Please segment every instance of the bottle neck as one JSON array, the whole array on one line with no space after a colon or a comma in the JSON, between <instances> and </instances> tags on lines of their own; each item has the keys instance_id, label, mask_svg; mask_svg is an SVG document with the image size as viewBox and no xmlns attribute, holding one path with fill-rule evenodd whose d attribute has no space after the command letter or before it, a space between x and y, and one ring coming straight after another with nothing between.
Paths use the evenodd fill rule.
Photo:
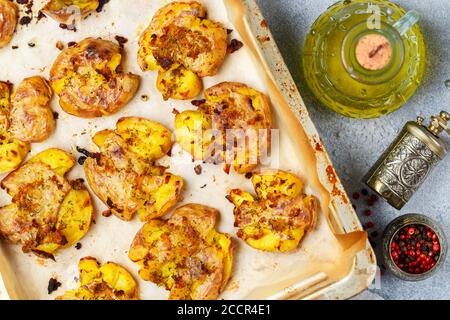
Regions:
<instances>
[{"instance_id":1,"label":"bottle neck","mask_svg":"<svg viewBox=\"0 0 450 320\"><path fill-rule=\"evenodd\" d=\"M396 76L400 70L404 62L404 48L403 41L399 33L390 25L382 23L380 29L369 29L366 23L362 22L349 30L343 41L341 55L343 64L346 70L352 78L363 83L376 85L387 82Z\"/></svg>"}]
</instances>

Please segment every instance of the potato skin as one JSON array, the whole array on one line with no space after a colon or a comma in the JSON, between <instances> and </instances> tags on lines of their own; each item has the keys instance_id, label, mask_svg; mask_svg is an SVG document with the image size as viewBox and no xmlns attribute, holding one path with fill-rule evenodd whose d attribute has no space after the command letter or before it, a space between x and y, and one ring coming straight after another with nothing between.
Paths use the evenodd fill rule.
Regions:
<instances>
[{"instance_id":1,"label":"potato skin","mask_svg":"<svg viewBox=\"0 0 450 320\"><path fill-rule=\"evenodd\" d=\"M11 137L8 131L10 124L10 117L9 119L11 103L10 102L12 87L12 83L0 81L0 173L8 172L14 170L19 166L30 151L30 144Z\"/></svg>"},{"instance_id":2,"label":"potato skin","mask_svg":"<svg viewBox=\"0 0 450 320\"><path fill-rule=\"evenodd\" d=\"M18 20L18 9L17 5L13 2L8 0L0 0L0 48L6 46L11 40L13 36Z\"/></svg>"},{"instance_id":3,"label":"potato skin","mask_svg":"<svg viewBox=\"0 0 450 320\"><path fill-rule=\"evenodd\" d=\"M3 173L11 171L19 167L30 151L30 144L24 142L17 139L5 137L1 136L0 139L0 173Z\"/></svg>"},{"instance_id":4,"label":"potato skin","mask_svg":"<svg viewBox=\"0 0 450 320\"><path fill-rule=\"evenodd\" d=\"M205 100L199 106L197 111L185 111L175 116L176 139L183 149L192 154L195 159L216 163L225 162L224 169L228 172L231 165L239 173L244 174L253 170L259 165L261 155L260 150L269 150L271 143L272 118L269 100L264 94L241 83L229 82L223 82L205 90ZM240 134L254 132L253 143L237 144L227 143L227 139L238 139ZM203 132L198 129L202 128Z\"/></svg>"},{"instance_id":5,"label":"potato skin","mask_svg":"<svg viewBox=\"0 0 450 320\"><path fill-rule=\"evenodd\" d=\"M129 258L140 266L139 274L144 280L153 282L170 290L169 299L184 300L197 300L216 299L224 289L231 275L233 256L233 244L230 236L216 231L215 227L219 214L218 210L198 204L188 204L177 209L169 220L153 220L145 224L136 236L129 251Z\"/></svg>"},{"instance_id":6,"label":"potato skin","mask_svg":"<svg viewBox=\"0 0 450 320\"><path fill-rule=\"evenodd\" d=\"M68 113L79 117L90 118L112 115L125 106L134 96L139 87L140 77L130 73L124 73L120 71L122 59L121 49L118 45L110 41L100 39L86 38L76 45L63 50L54 62L50 72L50 80L52 88L59 97L60 106Z\"/></svg>"},{"instance_id":7,"label":"potato skin","mask_svg":"<svg viewBox=\"0 0 450 320\"><path fill-rule=\"evenodd\" d=\"M9 131L12 136L24 142L30 143L41 142L47 139L53 132L56 126L56 122L54 118L53 112L50 107L50 104L53 94L52 90L45 79L38 76L34 76L23 80L17 88L11 98L10 123Z\"/></svg>"},{"instance_id":8,"label":"potato skin","mask_svg":"<svg viewBox=\"0 0 450 320\"><path fill-rule=\"evenodd\" d=\"M285 171L269 170L254 175L252 180L257 196L252 195L239 189L233 189L227 197L234 205L235 226L239 228L237 235L252 247L259 250L277 252L285 252L295 250L307 231L313 229L317 220L318 200L312 196L308 196L303 193L303 184L299 177Z\"/></svg>"},{"instance_id":9,"label":"potato skin","mask_svg":"<svg viewBox=\"0 0 450 320\"><path fill-rule=\"evenodd\" d=\"M202 87L200 78L217 74L225 58L227 50L227 30L220 24L206 19L206 11L203 5L195 1L187 2L174 1L161 8L154 16L150 24L141 37L139 43L138 62L143 71L159 70L157 87L163 94L164 99L172 98L182 100L191 99L198 95Z\"/></svg>"},{"instance_id":10,"label":"potato skin","mask_svg":"<svg viewBox=\"0 0 450 320\"><path fill-rule=\"evenodd\" d=\"M57 149L48 149L36 155L18 169L12 172L1 182L1 186L12 198L12 204L0 208L0 236L13 243L22 245L23 252L32 252L39 256L46 258L54 258L54 254L58 249L70 246L79 241L87 232L90 228L94 213L92 202L89 194L81 181L67 181L64 176L74 164L74 160L65 151Z\"/></svg>"},{"instance_id":11,"label":"potato skin","mask_svg":"<svg viewBox=\"0 0 450 320\"><path fill-rule=\"evenodd\" d=\"M11 95L12 84L5 82L0 82L0 172L7 172L16 169L27 155L30 150L30 143L41 142L47 139L54 131L56 123L50 104L53 93L45 78L37 76L24 79L19 85L13 94Z\"/></svg>"},{"instance_id":12,"label":"potato skin","mask_svg":"<svg viewBox=\"0 0 450 320\"><path fill-rule=\"evenodd\" d=\"M79 265L79 288L65 292L64 295L57 297L56 300L139 300L139 293L138 286L132 275L123 267L113 262L108 262L102 265L93 257L85 257L80 260Z\"/></svg>"},{"instance_id":13,"label":"potato skin","mask_svg":"<svg viewBox=\"0 0 450 320\"><path fill-rule=\"evenodd\" d=\"M147 119L136 117L127 117L119 120L116 126L116 130L105 130L97 133L93 138L100 151L95 158L90 158L85 161L84 166L85 174L88 182L94 192L108 207L111 212L122 220L130 221L137 212L141 220L145 221L162 216L179 200L184 183L181 177L165 172L166 168L155 166L154 162L167 154L172 146L171 132L159 123Z\"/></svg>"},{"instance_id":14,"label":"potato skin","mask_svg":"<svg viewBox=\"0 0 450 320\"><path fill-rule=\"evenodd\" d=\"M41 11L55 20L61 23L70 23L74 22L69 19L73 18L75 13L73 9L76 6L80 11L80 16L79 18L83 19L91 13L96 10L99 5L99 0L51 0L42 7Z\"/></svg>"}]
</instances>

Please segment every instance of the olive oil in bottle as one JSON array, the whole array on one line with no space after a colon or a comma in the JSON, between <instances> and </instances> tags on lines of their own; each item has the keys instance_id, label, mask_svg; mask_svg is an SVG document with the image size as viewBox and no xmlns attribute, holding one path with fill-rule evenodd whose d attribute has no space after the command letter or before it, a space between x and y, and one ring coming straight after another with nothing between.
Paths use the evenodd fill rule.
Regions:
<instances>
[{"instance_id":1,"label":"olive oil in bottle","mask_svg":"<svg viewBox=\"0 0 450 320\"><path fill-rule=\"evenodd\" d=\"M326 106L342 115L359 118L372 118L384 115L396 110L410 99L421 82L425 67L425 47L422 34L417 24L418 14L414 11L406 12L400 7L388 1L376 0L371 1L351 0L339 2L332 6L316 20L307 37L303 53L303 67L307 83L317 98Z\"/></svg>"}]
</instances>

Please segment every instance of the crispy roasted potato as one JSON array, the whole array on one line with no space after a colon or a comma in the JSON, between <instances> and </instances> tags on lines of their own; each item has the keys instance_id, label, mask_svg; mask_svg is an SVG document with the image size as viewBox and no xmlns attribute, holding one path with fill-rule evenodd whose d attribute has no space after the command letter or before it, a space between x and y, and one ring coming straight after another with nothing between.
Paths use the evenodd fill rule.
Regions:
<instances>
[{"instance_id":1,"label":"crispy roasted potato","mask_svg":"<svg viewBox=\"0 0 450 320\"><path fill-rule=\"evenodd\" d=\"M223 63L227 50L227 29L219 23L206 19L206 11L203 5L195 1L187 2L181 2L175 1L158 10L154 16L149 26L142 35L139 43L138 62L143 71L155 70L159 71L157 87L163 94L164 99L191 99L199 94L202 88L202 84L200 78L215 75Z\"/></svg>"},{"instance_id":2,"label":"crispy roasted potato","mask_svg":"<svg viewBox=\"0 0 450 320\"><path fill-rule=\"evenodd\" d=\"M80 260L79 265L79 288L65 292L64 295L56 298L58 300L139 300L139 295L138 286L132 275L123 267L113 262L108 262L102 265L94 258L87 257Z\"/></svg>"},{"instance_id":3,"label":"crispy roasted potato","mask_svg":"<svg viewBox=\"0 0 450 320\"><path fill-rule=\"evenodd\" d=\"M65 174L69 172L75 165L75 161L73 157L68 153L60 149L52 148L43 151L34 156L27 161L30 163L39 162L47 165L54 171L61 176L65 176Z\"/></svg>"},{"instance_id":4,"label":"crispy roasted potato","mask_svg":"<svg viewBox=\"0 0 450 320\"><path fill-rule=\"evenodd\" d=\"M53 93L50 87L45 79L38 76L23 79L11 97L11 108L9 116L10 121L9 131L10 135L19 140L30 143L45 141L55 129L56 123L50 104Z\"/></svg>"},{"instance_id":5,"label":"crispy roasted potato","mask_svg":"<svg viewBox=\"0 0 450 320\"><path fill-rule=\"evenodd\" d=\"M30 143L37 142L41 142L48 138L55 128L55 120L50 106L50 102L52 95L52 91L44 78L35 76L23 80L11 96L11 91L12 85L7 82L0 82L0 172L7 172L16 169L22 162L30 150Z\"/></svg>"},{"instance_id":6,"label":"crispy roasted potato","mask_svg":"<svg viewBox=\"0 0 450 320\"><path fill-rule=\"evenodd\" d=\"M198 111L186 111L177 115L175 119L176 139L183 149L191 153L194 159L217 163L225 161L225 171L229 170L231 164L238 173L246 173L252 171L259 163L262 150L270 150L272 121L269 101L265 95L241 83L224 82L205 90L205 101L199 105Z\"/></svg>"},{"instance_id":7,"label":"crispy roasted potato","mask_svg":"<svg viewBox=\"0 0 450 320\"><path fill-rule=\"evenodd\" d=\"M129 258L140 266L139 274L144 280L153 282L170 290L169 299L197 300L204 299L216 299L224 289L231 275L233 256L233 246L231 236L220 233L214 229L218 219L219 213L216 209L196 204L189 204L177 209L169 220L152 220L144 225L135 238L129 251Z\"/></svg>"},{"instance_id":8,"label":"crispy roasted potato","mask_svg":"<svg viewBox=\"0 0 450 320\"><path fill-rule=\"evenodd\" d=\"M198 96L203 88L202 80L192 71L187 69L179 65L171 68L168 70L158 72L157 84L157 88L162 94L164 99L167 100L171 98L179 100L188 100Z\"/></svg>"},{"instance_id":9,"label":"crispy roasted potato","mask_svg":"<svg viewBox=\"0 0 450 320\"><path fill-rule=\"evenodd\" d=\"M99 5L99 0L49 0L41 10L44 13L59 22L64 24L71 23L77 18L82 19L86 17L91 13L97 9Z\"/></svg>"},{"instance_id":10,"label":"crispy roasted potato","mask_svg":"<svg viewBox=\"0 0 450 320\"><path fill-rule=\"evenodd\" d=\"M85 118L100 117L114 114L127 104L134 96L139 86L140 80L139 76L129 73L123 73L121 70L122 56L120 47L115 43L101 39L87 38L76 45L63 50L54 63L50 72L51 85L55 92L60 98L59 102L63 110L73 115Z\"/></svg>"},{"instance_id":11,"label":"crispy roasted potato","mask_svg":"<svg viewBox=\"0 0 450 320\"><path fill-rule=\"evenodd\" d=\"M87 180L93 191L108 207L114 215L124 220L131 220L136 212L141 220L145 221L164 215L179 200L183 186L183 178L165 172L166 168L155 166L154 162L167 154L172 146L171 132L159 123L147 119L135 117L119 119L115 130L106 130L98 132L93 138L94 143L99 147L100 152L85 161L84 168Z\"/></svg>"},{"instance_id":12,"label":"crispy roasted potato","mask_svg":"<svg viewBox=\"0 0 450 320\"><path fill-rule=\"evenodd\" d=\"M74 160L64 151L57 149L48 149L36 155L18 169L9 174L1 183L1 187L12 197L12 204L0 209L0 236L13 243L21 244L24 252L33 252L40 256L51 258L58 249L72 245L80 240L90 228L94 213L92 202L89 194L80 180L69 182L64 176L74 164Z\"/></svg>"},{"instance_id":13,"label":"crispy roasted potato","mask_svg":"<svg viewBox=\"0 0 450 320\"><path fill-rule=\"evenodd\" d=\"M131 151L135 153L148 162L152 162L163 157L171 150L173 142L172 141L172 132L159 123L144 118L134 117L127 117L118 120L117 124L116 131L125 141L128 145Z\"/></svg>"},{"instance_id":14,"label":"crispy roasted potato","mask_svg":"<svg viewBox=\"0 0 450 320\"><path fill-rule=\"evenodd\" d=\"M0 48L1 48L8 44L11 40L13 36L18 20L18 9L17 5L13 2L9 0L0 0Z\"/></svg>"},{"instance_id":15,"label":"crispy roasted potato","mask_svg":"<svg viewBox=\"0 0 450 320\"><path fill-rule=\"evenodd\" d=\"M3 173L11 171L17 168L23 161L27 155L30 151L30 145L17 139L4 137L2 136L0 139L0 173Z\"/></svg>"},{"instance_id":16,"label":"crispy roasted potato","mask_svg":"<svg viewBox=\"0 0 450 320\"><path fill-rule=\"evenodd\" d=\"M253 175L252 181L257 197L236 188L230 192L228 198L234 205L235 226L239 229L237 235L252 247L259 250L284 252L293 250L297 248L306 231L314 228L317 217L318 205L317 199L312 196L308 196L303 193L303 184L299 177L287 172L271 170Z\"/></svg>"}]
</instances>

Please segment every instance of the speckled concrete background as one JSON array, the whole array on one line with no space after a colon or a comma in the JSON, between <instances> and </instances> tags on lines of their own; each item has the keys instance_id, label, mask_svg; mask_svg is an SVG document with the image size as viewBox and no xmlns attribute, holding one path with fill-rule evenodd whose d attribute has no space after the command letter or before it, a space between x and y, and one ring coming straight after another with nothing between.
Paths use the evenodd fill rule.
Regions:
<instances>
[{"instance_id":1,"label":"speckled concrete background","mask_svg":"<svg viewBox=\"0 0 450 320\"><path fill-rule=\"evenodd\" d=\"M424 83L410 102L397 112L382 118L373 120L358 120L346 118L330 111L316 102L307 88L301 72L300 61L301 51L306 34L314 21L335 0L257 0L279 47L304 99L312 118L318 129L337 170L349 194L362 189L361 179L371 166L394 139L406 121L413 120L419 115L428 117L443 110L450 111L450 90L445 87L444 82L450 78L450 0L394 0L407 9L415 9L421 13L421 26L424 33L428 51L428 63ZM413 212L426 214L441 223L450 238L450 155L440 165L432 174L410 202L399 212L381 202L373 207L374 215L369 218L363 216L362 212L365 208L362 202L356 204L358 214L364 224L372 220L376 226L368 232L378 231L379 235L374 237L375 242L379 243L383 229L392 220L399 215ZM416 283L404 282L387 273L382 276L379 288L370 289L373 293L387 299L450 299L450 257L440 272L430 279ZM446 136L446 140L450 147L450 137ZM372 298L373 294L363 296Z\"/></svg>"}]
</instances>

